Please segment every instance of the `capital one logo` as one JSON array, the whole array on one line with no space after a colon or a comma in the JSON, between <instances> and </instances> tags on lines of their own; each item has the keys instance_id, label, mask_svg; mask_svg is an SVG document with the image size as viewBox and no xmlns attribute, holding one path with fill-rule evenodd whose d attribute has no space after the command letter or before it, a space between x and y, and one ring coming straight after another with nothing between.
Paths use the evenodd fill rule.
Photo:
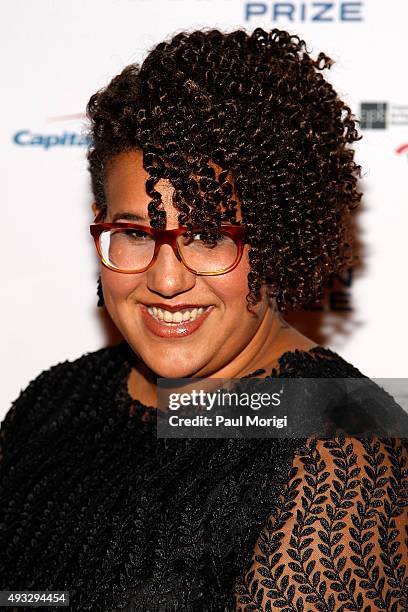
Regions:
<instances>
[{"instance_id":1,"label":"capital one logo","mask_svg":"<svg viewBox=\"0 0 408 612\"><path fill-rule=\"evenodd\" d=\"M38 147L44 150L50 150L56 147L88 147L91 142L87 134L77 130L69 129L68 131L65 129L51 132L40 130L33 131L29 129L20 129L13 134L12 138L12 142L16 145L23 148L28 147ZM68 121L77 121L86 117L82 112L75 114L67 115L56 117L50 117L47 122L59 122L64 124Z\"/></svg>"}]
</instances>

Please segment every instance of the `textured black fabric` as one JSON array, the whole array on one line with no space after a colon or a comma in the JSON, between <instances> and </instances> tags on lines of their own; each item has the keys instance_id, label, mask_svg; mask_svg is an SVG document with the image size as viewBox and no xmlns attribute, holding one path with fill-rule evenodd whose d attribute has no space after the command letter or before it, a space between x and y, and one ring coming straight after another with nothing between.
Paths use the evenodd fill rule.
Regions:
<instances>
[{"instance_id":1,"label":"textured black fabric","mask_svg":"<svg viewBox=\"0 0 408 612\"><path fill-rule=\"evenodd\" d=\"M132 350L123 342L117 346L89 353L72 362L65 361L41 373L21 394L9 410L1 425L0 500L0 587L4 590L33 589L66 590L70 592L71 610L112 611L229 611L235 609L234 589L250 566L253 550L263 526L287 487L293 472L293 457L304 448L305 440L237 439L157 439L155 432L155 411L130 397L127 391L127 379L132 363ZM362 377L362 373L328 348L316 347L307 352L297 350L285 353L270 375L292 377Z\"/></svg>"}]
</instances>

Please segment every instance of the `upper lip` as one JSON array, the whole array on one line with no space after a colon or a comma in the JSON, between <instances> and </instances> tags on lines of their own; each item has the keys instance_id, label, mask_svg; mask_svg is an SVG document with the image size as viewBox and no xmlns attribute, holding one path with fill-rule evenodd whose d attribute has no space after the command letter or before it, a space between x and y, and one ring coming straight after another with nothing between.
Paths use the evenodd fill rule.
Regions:
<instances>
[{"instance_id":1,"label":"upper lip","mask_svg":"<svg viewBox=\"0 0 408 612\"><path fill-rule=\"evenodd\" d=\"M185 309L202 308L206 308L210 305L188 304L182 304L172 305L160 303L148 303L150 304L145 303L144 306L149 307L155 307L170 311L171 312L175 312L179 310Z\"/></svg>"}]
</instances>

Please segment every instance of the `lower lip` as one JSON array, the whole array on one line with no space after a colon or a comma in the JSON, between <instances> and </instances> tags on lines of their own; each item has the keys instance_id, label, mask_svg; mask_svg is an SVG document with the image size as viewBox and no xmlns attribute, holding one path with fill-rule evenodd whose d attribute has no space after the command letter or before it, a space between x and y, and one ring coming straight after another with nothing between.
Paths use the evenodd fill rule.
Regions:
<instances>
[{"instance_id":1,"label":"lower lip","mask_svg":"<svg viewBox=\"0 0 408 612\"><path fill-rule=\"evenodd\" d=\"M193 321L189 322L171 323L160 321L150 314L146 306L140 303L143 319L147 328L154 334L161 337L165 337L169 338L174 337L183 337L191 334L199 328L207 318L215 306L209 307L198 317Z\"/></svg>"}]
</instances>

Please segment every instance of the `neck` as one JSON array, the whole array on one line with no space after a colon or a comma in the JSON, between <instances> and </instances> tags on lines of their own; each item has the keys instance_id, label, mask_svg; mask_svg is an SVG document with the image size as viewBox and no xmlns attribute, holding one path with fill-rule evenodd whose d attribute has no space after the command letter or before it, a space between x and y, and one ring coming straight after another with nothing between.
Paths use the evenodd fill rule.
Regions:
<instances>
[{"instance_id":1,"label":"neck","mask_svg":"<svg viewBox=\"0 0 408 612\"><path fill-rule=\"evenodd\" d=\"M250 341L239 354L227 364L212 374L209 378L239 378L248 374L259 368L265 369L270 367L281 354L282 342L285 330L290 326L282 319L278 311L275 311L272 306L267 308L264 316L255 334Z\"/></svg>"}]
</instances>

